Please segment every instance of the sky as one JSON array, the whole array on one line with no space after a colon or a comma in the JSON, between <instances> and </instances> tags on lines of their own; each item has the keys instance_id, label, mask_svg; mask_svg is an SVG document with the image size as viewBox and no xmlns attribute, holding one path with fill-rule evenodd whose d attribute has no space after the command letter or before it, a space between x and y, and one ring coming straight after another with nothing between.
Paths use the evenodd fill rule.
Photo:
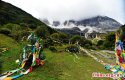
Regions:
<instances>
[{"instance_id":1,"label":"sky","mask_svg":"<svg viewBox=\"0 0 125 80\"><path fill-rule=\"evenodd\" d=\"M77 20L89 18L100 15L101 16L107 16L112 18L116 20L122 24L125 24L125 0L2 0L8 2L20 8L29 13L35 17L39 19L48 19L50 21L54 21L52 20L57 21L55 20L63 21L71 19Z\"/></svg>"}]
</instances>

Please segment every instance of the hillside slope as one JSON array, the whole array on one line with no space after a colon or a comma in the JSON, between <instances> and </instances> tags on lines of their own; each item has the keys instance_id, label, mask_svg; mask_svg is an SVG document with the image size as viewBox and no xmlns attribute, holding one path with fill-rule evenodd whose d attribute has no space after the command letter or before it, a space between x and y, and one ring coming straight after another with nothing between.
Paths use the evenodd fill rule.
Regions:
<instances>
[{"instance_id":1,"label":"hillside slope","mask_svg":"<svg viewBox=\"0 0 125 80\"><path fill-rule=\"evenodd\" d=\"M1 34L0 35L0 49L5 48L9 49L8 50L6 53L2 53L0 50L0 73L8 68L11 68L7 66L10 65L8 66L13 66L17 67L18 66L14 63L16 59L18 59L20 56L19 57L20 53L19 53L21 49L19 44L13 39L5 35Z\"/></svg>"},{"instance_id":2,"label":"hillside slope","mask_svg":"<svg viewBox=\"0 0 125 80\"><path fill-rule=\"evenodd\" d=\"M12 5L12 4L4 2L5 1L0 1L0 28L5 28L4 25L11 23L12 24L16 24L22 26L20 27L25 27L25 30L29 29L29 28L34 30L38 28L39 26L39 30L43 30L45 33L45 31L49 34L51 34L55 32L55 30L49 27L45 24L28 13L24 11L19 8L17 8L17 7Z\"/></svg>"},{"instance_id":3,"label":"hillside slope","mask_svg":"<svg viewBox=\"0 0 125 80\"><path fill-rule=\"evenodd\" d=\"M9 23L14 23L18 24L23 23L32 24L39 25L44 24L42 22L35 18L31 15L24 11L19 8L17 8L17 7L5 2L1 1L0 2L0 25L6 24Z\"/></svg>"}]
</instances>

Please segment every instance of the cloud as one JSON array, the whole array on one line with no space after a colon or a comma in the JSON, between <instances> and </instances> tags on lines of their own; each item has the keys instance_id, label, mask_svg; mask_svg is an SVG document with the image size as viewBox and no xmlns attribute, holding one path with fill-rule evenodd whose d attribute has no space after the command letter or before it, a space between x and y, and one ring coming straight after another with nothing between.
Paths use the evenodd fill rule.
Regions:
<instances>
[{"instance_id":1,"label":"cloud","mask_svg":"<svg viewBox=\"0 0 125 80\"><path fill-rule=\"evenodd\" d=\"M38 18L46 18L50 20L60 20L62 21L70 19L74 19L76 20L83 19L99 15L108 16L115 19L120 22L123 23L125 22L124 17L124 12L125 12L123 8L123 1L125 0L5 0L3 1L9 2L21 8L34 16Z\"/></svg>"}]
</instances>

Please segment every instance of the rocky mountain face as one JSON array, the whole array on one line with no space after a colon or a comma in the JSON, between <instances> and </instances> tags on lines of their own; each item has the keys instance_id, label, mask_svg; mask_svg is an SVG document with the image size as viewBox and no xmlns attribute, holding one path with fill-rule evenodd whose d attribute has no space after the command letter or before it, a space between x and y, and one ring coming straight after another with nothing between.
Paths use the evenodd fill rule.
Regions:
<instances>
[{"instance_id":1,"label":"rocky mountain face","mask_svg":"<svg viewBox=\"0 0 125 80\"><path fill-rule=\"evenodd\" d=\"M58 21L53 21L52 27L53 26L59 26L60 24L60 22Z\"/></svg>"},{"instance_id":2,"label":"rocky mountain face","mask_svg":"<svg viewBox=\"0 0 125 80\"><path fill-rule=\"evenodd\" d=\"M53 23L51 24L47 24L51 27L57 29L60 31L70 34L78 33L79 35L79 32L88 33L96 33L94 32L101 33L105 33L111 31L115 31L123 24L121 24L115 20L106 16L96 16L91 18L79 20L67 20L62 23L59 21L53 21Z\"/></svg>"},{"instance_id":3,"label":"rocky mountain face","mask_svg":"<svg viewBox=\"0 0 125 80\"><path fill-rule=\"evenodd\" d=\"M69 28L57 29L58 31L63 32L67 34L74 35L80 35L81 30L77 27L72 27L74 28Z\"/></svg>"}]
</instances>

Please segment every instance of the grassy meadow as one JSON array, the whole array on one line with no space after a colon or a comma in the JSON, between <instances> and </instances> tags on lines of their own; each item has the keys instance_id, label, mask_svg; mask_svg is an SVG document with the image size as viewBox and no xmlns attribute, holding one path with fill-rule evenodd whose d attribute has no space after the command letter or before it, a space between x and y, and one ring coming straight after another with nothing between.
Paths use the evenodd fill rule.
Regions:
<instances>
[{"instance_id":1,"label":"grassy meadow","mask_svg":"<svg viewBox=\"0 0 125 80\"><path fill-rule=\"evenodd\" d=\"M107 80L107 78L93 78L92 75L93 72L108 73L110 73L109 72L105 70L104 66L97 62L93 59L90 57L86 55L78 55L78 58L77 58L71 53L66 52L65 49L66 45L61 45L63 46L56 46L56 47L58 51L56 52L52 52L48 49L44 49L44 52L46 56L46 60L45 65L41 66L37 66L33 68L33 72L32 72L17 79L18 80ZM0 42L1 47L8 47L9 50L3 53L1 53L0 60L2 62L1 73L6 71L15 69L19 67L18 64L15 63L15 60L20 58L21 51L24 45L22 43L18 43L14 40L11 38L4 35L0 34L1 37ZM2 46L3 45L5 46Z\"/></svg>"}]
</instances>

